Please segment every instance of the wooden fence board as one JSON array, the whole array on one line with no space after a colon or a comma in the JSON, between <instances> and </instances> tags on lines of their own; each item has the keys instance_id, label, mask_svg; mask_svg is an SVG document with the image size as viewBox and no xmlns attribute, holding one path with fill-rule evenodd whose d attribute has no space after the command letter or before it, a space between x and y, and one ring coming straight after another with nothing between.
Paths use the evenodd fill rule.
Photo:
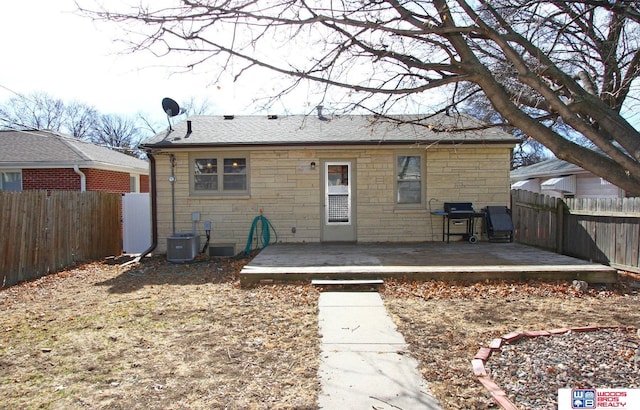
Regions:
<instances>
[{"instance_id":1,"label":"wooden fence board","mask_svg":"<svg viewBox=\"0 0 640 410\"><path fill-rule=\"evenodd\" d=\"M558 240L557 229L557 203L555 198L548 197L527 191L513 191L512 200L512 217L514 221L514 226L516 231L515 236L519 242L548 249L556 249Z\"/></svg>"},{"instance_id":2,"label":"wooden fence board","mask_svg":"<svg viewBox=\"0 0 640 410\"><path fill-rule=\"evenodd\" d=\"M6 216L0 223L0 285L4 287L26 280L30 280L61 269L76 262L100 259L107 256L120 255L122 242L120 201L122 195L109 193L62 191L34 191L12 192L0 191L0 212Z\"/></svg>"},{"instance_id":3,"label":"wooden fence board","mask_svg":"<svg viewBox=\"0 0 640 410\"><path fill-rule=\"evenodd\" d=\"M524 243L588 260L609 264L617 268L640 272L640 198L624 198L620 199L600 198L561 199L527 191L512 191L512 215L516 229L515 240Z\"/></svg>"}]
</instances>

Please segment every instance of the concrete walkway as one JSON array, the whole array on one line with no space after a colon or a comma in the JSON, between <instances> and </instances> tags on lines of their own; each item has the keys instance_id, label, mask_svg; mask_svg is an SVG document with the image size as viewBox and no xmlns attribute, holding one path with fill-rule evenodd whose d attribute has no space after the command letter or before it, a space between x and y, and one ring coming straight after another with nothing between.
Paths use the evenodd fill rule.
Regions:
<instances>
[{"instance_id":1,"label":"concrete walkway","mask_svg":"<svg viewBox=\"0 0 640 410\"><path fill-rule=\"evenodd\" d=\"M322 337L321 358L319 375L322 387L319 397L319 408L328 410L357 409L420 409L431 410L440 409L435 399L429 394L427 386L417 369L418 361L405 354L407 346L403 336L396 329L384 306L380 295L375 292L325 292L320 295L319 304L319 324Z\"/></svg>"}]
</instances>

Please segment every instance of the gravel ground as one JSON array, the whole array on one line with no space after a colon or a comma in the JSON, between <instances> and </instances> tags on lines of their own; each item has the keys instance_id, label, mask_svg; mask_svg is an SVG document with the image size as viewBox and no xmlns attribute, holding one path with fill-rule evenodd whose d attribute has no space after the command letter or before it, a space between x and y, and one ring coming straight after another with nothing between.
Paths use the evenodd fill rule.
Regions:
<instances>
[{"instance_id":1,"label":"gravel ground","mask_svg":"<svg viewBox=\"0 0 640 410\"><path fill-rule=\"evenodd\" d=\"M474 375L470 361L481 347L486 347L494 339L513 332L593 326L612 326L637 329L640 324L640 297L637 286L640 276L623 275L620 283L609 286L589 286L585 289L577 289L571 282L555 281L529 281L507 282L496 281L456 282L431 281L419 282L387 281L382 291L387 309L409 345L409 351L420 363L420 371L445 410L497 409L497 405L490 393ZM606 349L612 350L607 343L595 344L604 340L603 333L588 334L577 332L573 335L525 339L503 346L505 353L494 352L485 365L491 377L497 377L501 367L499 360L509 369L508 376L495 381L520 410L556 409L557 387L616 387L612 381L593 381L581 374L580 362L588 353L593 358L602 358ZM638 335L631 332L618 337L619 343L617 361L626 358L635 374L635 385L626 374L624 387L638 386L638 370L633 366L638 346ZM544 398L544 405L528 404L524 401L527 397ZM523 352L523 356L506 360L508 349ZM532 372L527 369L527 361L540 360ZM607 359L597 363L612 366L617 362ZM593 366L598 371L588 370L599 377L604 370ZM568 378L559 384L558 377L562 379L565 370ZM622 376L608 375L614 380L619 380ZM540 350L537 358L530 352ZM513 380L514 387L506 385Z\"/></svg>"},{"instance_id":2,"label":"gravel ground","mask_svg":"<svg viewBox=\"0 0 640 410\"><path fill-rule=\"evenodd\" d=\"M501 350L494 352L485 365L490 375L501 388L506 391L510 399L520 409L557 409L557 388L640 388L640 338L635 330L604 329L599 331L585 332L569 332L561 335L527 338L502 346Z\"/></svg>"}]
</instances>

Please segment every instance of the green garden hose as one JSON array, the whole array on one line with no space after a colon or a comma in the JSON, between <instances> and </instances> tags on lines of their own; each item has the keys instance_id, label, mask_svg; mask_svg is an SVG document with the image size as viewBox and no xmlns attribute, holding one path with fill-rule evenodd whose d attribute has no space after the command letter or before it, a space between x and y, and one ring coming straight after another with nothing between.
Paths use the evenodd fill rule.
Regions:
<instances>
[{"instance_id":1,"label":"green garden hose","mask_svg":"<svg viewBox=\"0 0 640 410\"><path fill-rule=\"evenodd\" d=\"M262 215L262 213L253 220L244 252L247 255L251 254L253 249L263 249L268 246L271 240L271 230L273 230L275 237L275 242L277 242L277 234L274 227L267 218ZM256 239L256 248L251 248L254 240L254 235Z\"/></svg>"}]
</instances>

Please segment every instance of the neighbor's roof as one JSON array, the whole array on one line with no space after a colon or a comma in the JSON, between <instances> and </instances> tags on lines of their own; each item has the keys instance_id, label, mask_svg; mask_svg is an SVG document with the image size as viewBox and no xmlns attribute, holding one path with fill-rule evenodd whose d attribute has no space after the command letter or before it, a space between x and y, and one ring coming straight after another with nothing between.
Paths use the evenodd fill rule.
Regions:
<instances>
[{"instance_id":1,"label":"neighbor's roof","mask_svg":"<svg viewBox=\"0 0 640 410\"><path fill-rule=\"evenodd\" d=\"M100 146L82 141L76 138L48 131L36 131L28 130L20 131L11 130L7 131L0 131L0 168L50 168L71 167L75 165L86 168L95 168L115 170L134 170L143 174L148 173L148 163L143 160Z\"/></svg>"},{"instance_id":2,"label":"neighbor's roof","mask_svg":"<svg viewBox=\"0 0 640 410\"><path fill-rule=\"evenodd\" d=\"M588 172L576 165L557 158L552 158L538 163L527 166L524 166L511 171L510 175L511 181L518 181L533 178L538 178L551 177L571 174L584 173Z\"/></svg>"},{"instance_id":3,"label":"neighbor's roof","mask_svg":"<svg viewBox=\"0 0 640 410\"><path fill-rule=\"evenodd\" d=\"M172 126L173 130L160 133L140 144L146 148L238 146L267 145L300 145L311 144L320 145L406 143L503 143L514 144L518 141L511 135L496 128L479 129L485 124L468 116L449 116L445 114L415 123L400 123L372 116L360 116L352 115L324 118L298 115L292 116L226 116L194 116ZM398 116L393 118L405 121L416 121L417 116ZM452 131L463 128L477 128L472 131ZM192 132L188 134L188 124L190 120Z\"/></svg>"}]
</instances>

